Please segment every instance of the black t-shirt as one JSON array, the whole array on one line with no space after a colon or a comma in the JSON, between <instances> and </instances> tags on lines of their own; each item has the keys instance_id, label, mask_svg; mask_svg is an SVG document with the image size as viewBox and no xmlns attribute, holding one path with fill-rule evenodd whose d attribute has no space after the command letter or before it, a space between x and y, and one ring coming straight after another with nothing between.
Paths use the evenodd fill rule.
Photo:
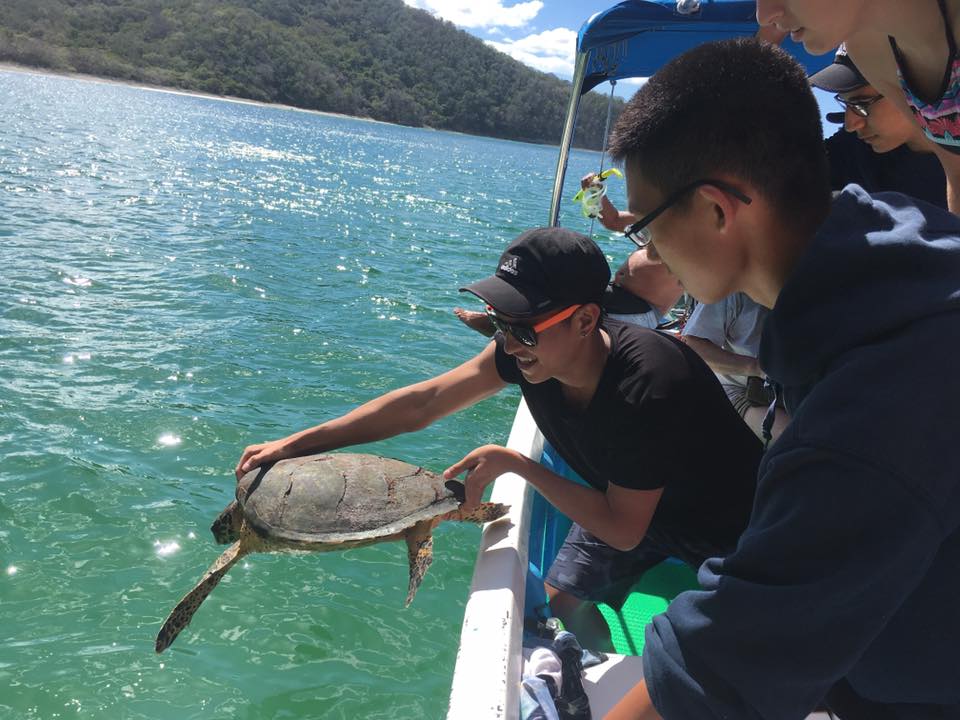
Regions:
<instances>
[{"instance_id":1,"label":"black t-shirt","mask_svg":"<svg viewBox=\"0 0 960 720\"><path fill-rule=\"evenodd\" d=\"M605 492L608 483L632 489L664 489L652 523L669 531L689 531L723 545L734 543L749 519L762 447L760 442L735 411L712 371L693 350L669 335L605 317L603 326L610 336L611 350L593 398L585 410L573 409L562 396L560 383L554 379L533 385L524 379L514 359L504 352L502 336L497 336L496 365L502 380L519 385L528 406L543 435L570 466L591 486Z\"/></svg>"},{"instance_id":2,"label":"black t-shirt","mask_svg":"<svg viewBox=\"0 0 960 720\"><path fill-rule=\"evenodd\" d=\"M832 190L841 190L850 183L856 183L869 193L896 191L946 209L946 179L940 160L934 153L920 153L912 151L906 144L886 153L875 153L868 144L858 139L854 134L841 129L825 141L830 168Z\"/></svg>"}]
</instances>

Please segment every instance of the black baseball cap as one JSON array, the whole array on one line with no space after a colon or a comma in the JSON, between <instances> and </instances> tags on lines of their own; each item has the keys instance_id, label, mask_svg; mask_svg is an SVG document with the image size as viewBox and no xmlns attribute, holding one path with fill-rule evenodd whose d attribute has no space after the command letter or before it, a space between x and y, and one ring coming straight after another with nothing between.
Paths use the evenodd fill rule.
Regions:
<instances>
[{"instance_id":1,"label":"black baseball cap","mask_svg":"<svg viewBox=\"0 0 960 720\"><path fill-rule=\"evenodd\" d=\"M869 84L853 62L848 56L845 45L842 44L838 49L833 63L808 78L810 84L823 90L836 93L847 93Z\"/></svg>"},{"instance_id":2,"label":"black baseball cap","mask_svg":"<svg viewBox=\"0 0 960 720\"><path fill-rule=\"evenodd\" d=\"M526 231L514 240L501 255L496 274L459 289L475 295L499 312L518 318L532 317L548 311L576 304L600 303L610 278L610 270L604 254L594 241L582 234L559 227L543 227Z\"/></svg>"}]
</instances>

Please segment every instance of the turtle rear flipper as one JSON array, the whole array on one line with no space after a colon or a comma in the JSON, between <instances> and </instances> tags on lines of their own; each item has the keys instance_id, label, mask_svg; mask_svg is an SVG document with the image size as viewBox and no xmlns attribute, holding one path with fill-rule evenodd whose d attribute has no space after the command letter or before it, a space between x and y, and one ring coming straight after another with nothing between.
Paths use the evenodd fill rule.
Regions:
<instances>
[{"instance_id":1,"label":"turtle rear flipper","mask_svg":"<svg viewBox=\"0 0 960 720\"><path fill-rule=\"evenodd\" d=\"M435 524L431 519L417 523L406 532L405 537L408 549L409 571L409 580L408 593L405 600L404 607L409 607L433 559L432 547L433 548L432 530Z\"/></svg>"},{"instance_id":2,"label":"turtle rear flipper","mask_svg":"<svg viewBox=\"0 0 960 720\"><path fill-rule=\"evenodd\" d=\"M178 635L189 623L197 609L218 584L223 577L240 558L247 554L247 549L242 547L242 541L237 541L222 554L207 571L198 583L175 607L165 621L156 638L155 651L159 654L172 644Z\"/></svg>"}]
</instances>

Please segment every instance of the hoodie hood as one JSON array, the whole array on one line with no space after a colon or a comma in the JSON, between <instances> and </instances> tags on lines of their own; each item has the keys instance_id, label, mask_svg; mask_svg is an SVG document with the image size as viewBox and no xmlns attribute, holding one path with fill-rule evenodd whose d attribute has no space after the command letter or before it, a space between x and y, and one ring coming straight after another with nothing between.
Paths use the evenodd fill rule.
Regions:
<instances>
[{"instance_id":1,"label":"hoodie hood","mask_svg":"<svg viewBox=\"0 0 960 720\"><path fill-rule=\"evenodd\" d=\"M849 185L835 197L831 212L783 287L765 325L760 348L760 364L774 381L788 389L788 409L802 398L790 398L789 388L809 387L826 373L832 361L848 350L899 332L916 319L960 308L960 219L947 211L897 193L868 194L857 185Z\"/></svg>"}]
</instances>

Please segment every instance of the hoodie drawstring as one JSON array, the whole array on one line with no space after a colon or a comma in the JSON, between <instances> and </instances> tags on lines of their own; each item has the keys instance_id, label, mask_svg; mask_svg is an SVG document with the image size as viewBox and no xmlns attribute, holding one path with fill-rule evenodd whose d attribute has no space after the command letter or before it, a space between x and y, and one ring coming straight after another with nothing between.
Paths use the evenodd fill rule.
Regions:
<instances>
[{"instance_id":1,"label":"hoodie drawstring","mask_svg":"<svg viewBox=\"0 0 960 720\"><path fill-rule=\"evenodd\" d=\"M769 378L765 378L764 383L765 387L771 387L773 391L773 399L766 412L761 426L764 443L764 450L767 450L772 439L772 431L776 417L776 409L781 400L782 388L778 383L771 382Z\"/></svg>"}]
</instances>

